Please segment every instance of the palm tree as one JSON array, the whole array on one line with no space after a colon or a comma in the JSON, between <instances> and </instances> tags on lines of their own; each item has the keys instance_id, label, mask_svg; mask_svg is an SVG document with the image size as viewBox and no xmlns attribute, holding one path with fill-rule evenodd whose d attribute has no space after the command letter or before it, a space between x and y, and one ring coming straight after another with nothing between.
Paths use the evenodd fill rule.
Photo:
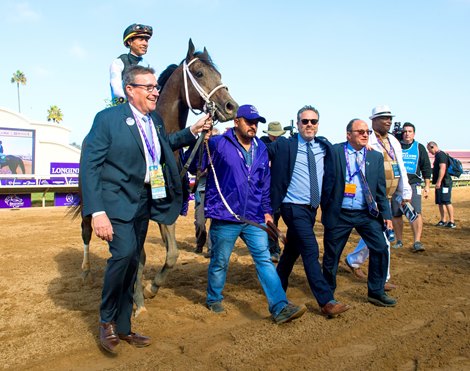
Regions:
<instances>
[{"instance_id":1,"label":"palm tree","mask_svg":"<svg viewBox=\"0 0 470 371\"><path fill-rule=\"evenodd\" d=\"M21 114L20 105L20 101L19 86L20 82L22 85L26 85L27 80L26 77L23 72L22 72L18 70L14 73L12 78L11 79L11 83L15 83L17 84L18 104L18 109Z\"/></svg>"},{"instance_id":2,"label":"palm tree","mask_svg":"<svg viewBox=\"0 0 470 371\"><path fill-rule=\"evenodd\" d=\"M47 119L48 121L52 121L55 123L60 123L63 119L63 115L60 108L58 106L54 105L53 105L49 108L48 113Z\"/></svg>"}]
</instances>

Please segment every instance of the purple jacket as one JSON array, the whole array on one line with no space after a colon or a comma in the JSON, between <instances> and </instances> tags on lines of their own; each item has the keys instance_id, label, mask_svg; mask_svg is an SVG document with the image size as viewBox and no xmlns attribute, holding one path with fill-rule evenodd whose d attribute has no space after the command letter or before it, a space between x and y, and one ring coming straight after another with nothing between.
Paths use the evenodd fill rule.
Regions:
<instances>
[{"instance_id":1,"label":"purple jacket","mask_svg":"<svg viewBox=\"0 0 470 371\"><path fill-rule=\"evenodd\" d=\"M221 135L213 137L209 140L209 147L220 188L223 195L233 212L249 220L264 224L264 213L272 214L270 203L270 174L268 153L265 145L258 138L254 138L255 146L252 165L248 167L245 163L241 146L238 142L232 129ZM217 190L214 180L212 169L209 169L206 186L205 203L205 217L233 222L237 221L226 208Z\"/></svg>"}]
</instances>

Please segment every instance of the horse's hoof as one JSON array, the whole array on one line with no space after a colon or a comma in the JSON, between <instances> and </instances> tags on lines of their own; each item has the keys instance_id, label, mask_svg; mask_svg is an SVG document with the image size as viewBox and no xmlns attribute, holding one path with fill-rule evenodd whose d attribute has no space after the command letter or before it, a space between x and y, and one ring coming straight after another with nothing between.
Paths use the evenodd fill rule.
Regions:
<instances>
[{"instance_id":1,"label":"horse's hoof","mask_svg":"<svg viewBox=\"0 0 470 371\"><path fill-rule=\"evenodd\" d=\"M92 283L93 281L93 277L91 273L91 271L87 270L89 271L83 271L81 274L81 276L83 283Z\"/></svg>"},{"instance_id":2,"label":"horse's hoof","mask_svg":"<svg viewBox=\"0 0 470 371\"><path fill-rule=\"evenodd\" d=\"M147 299L151 299L155 297L156 296L156 292L153 292L152 289L152 284L147 284L143 291L144 297L145 298Z\"/></svg>"},{"instance_id":3,"label":"horse's hoof","mask_svg":"<svg viewBox=\"0 0 470 371\"><path fill-rule=\"evenodd\" d=\"M140 307L139 307L135 310L134 317L136 318L140 315L148 312L146 308L147 307L142 306Z\"/></svg>"}]
</instances>

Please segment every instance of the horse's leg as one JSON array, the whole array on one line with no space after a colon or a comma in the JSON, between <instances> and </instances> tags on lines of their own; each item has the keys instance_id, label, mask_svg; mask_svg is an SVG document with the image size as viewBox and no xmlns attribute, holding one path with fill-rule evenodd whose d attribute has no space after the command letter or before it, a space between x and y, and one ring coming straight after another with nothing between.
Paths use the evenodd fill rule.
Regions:
<instances>
[{"instance_id":1,"label":"horse's leg","mask_svg":"<svg viewBox=\"0 0 470 371\"><path fill-rule=\"evenodd\" d=\"M140 314L147 311L145 307L143 289L143 285L142 283L144 267L145 267L146 257L145 246L141 252L140 257L136 280L135 282L133 300L136 305L135 316L136 318Z\"/></svg>"},{"instance_id":2,"label":"horse's leg","mask_svg":"<svg viewBox=\"0 0 470 371\"><path fill-rule=\"evenodd\" d=\"M171 225L165 225L159 223L160 232L166 248L167 253L165 263L160 272L157 273L154 279L151 283L147 284L144 290L144 294L145 298L151 298L155 297L160 287L165 283L167 276L172 268L175 266L179 253L176 241L175 228L176 222Z\"/></svg>"},{"instance_id":3,"label":"horse's leg","mask_svg":"<svg viewBox=\"0 0 470 371\"><path fill-rule=\"evenodd\" d=\"M82 271L81 277L82 276L83 281L87 281L92 279L90 267L89 252L89 248L90 242L92 235L91 216L87 216L82 218L81 228L82 230L82 238L84 245L84 254L82 263L81 267Z\"/></svg>"}]
</instances>

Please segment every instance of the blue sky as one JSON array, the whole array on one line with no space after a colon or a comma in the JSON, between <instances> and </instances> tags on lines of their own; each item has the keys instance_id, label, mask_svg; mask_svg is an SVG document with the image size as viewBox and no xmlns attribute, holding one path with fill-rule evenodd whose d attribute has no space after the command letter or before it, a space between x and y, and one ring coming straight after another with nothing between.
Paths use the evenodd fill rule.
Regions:
<instances>
[{"instance_id":1,"label":"blue sky","mask_svg":"<svg viewBox=\"0 0 470 371\"><path fill-rule=\"evenodd\" d=\"M320 134L335 142L344 141L347 121L356 117L368 120L372 106L388 103L396 116L394 121L410 121L417 126L417 140L424 143L433 139L444 149L469 149L470 126L466 121L470 99L470 0L320 1L170 0L150 0L139 2L127 0L99 1L82 0L74 2L51 0L34 1L0 0L2 57L0 64L0 107L18 111L16 84L9 83L15 70L23 71L28 79L27 86L20 86L21 112L33 121L45 121L50 105L60 106L64 116L63 125L72 129L71 141L80 142L89 130L95 114L105 106L105 99L109 98L109 65L114 58L126 51L122 44L122 32L130 23L152 24L154 31L146 58L159 73L169 64L180 62L186 54L188 41L191 36L197 49L207 48L222 74L223 81L239 104L253 103L269 121L280 121L287 127L299 108L306 104L313 104L320 112ZM268 124L259 126L258 135L266 128Z\"/></svg>"}]
</instances>

